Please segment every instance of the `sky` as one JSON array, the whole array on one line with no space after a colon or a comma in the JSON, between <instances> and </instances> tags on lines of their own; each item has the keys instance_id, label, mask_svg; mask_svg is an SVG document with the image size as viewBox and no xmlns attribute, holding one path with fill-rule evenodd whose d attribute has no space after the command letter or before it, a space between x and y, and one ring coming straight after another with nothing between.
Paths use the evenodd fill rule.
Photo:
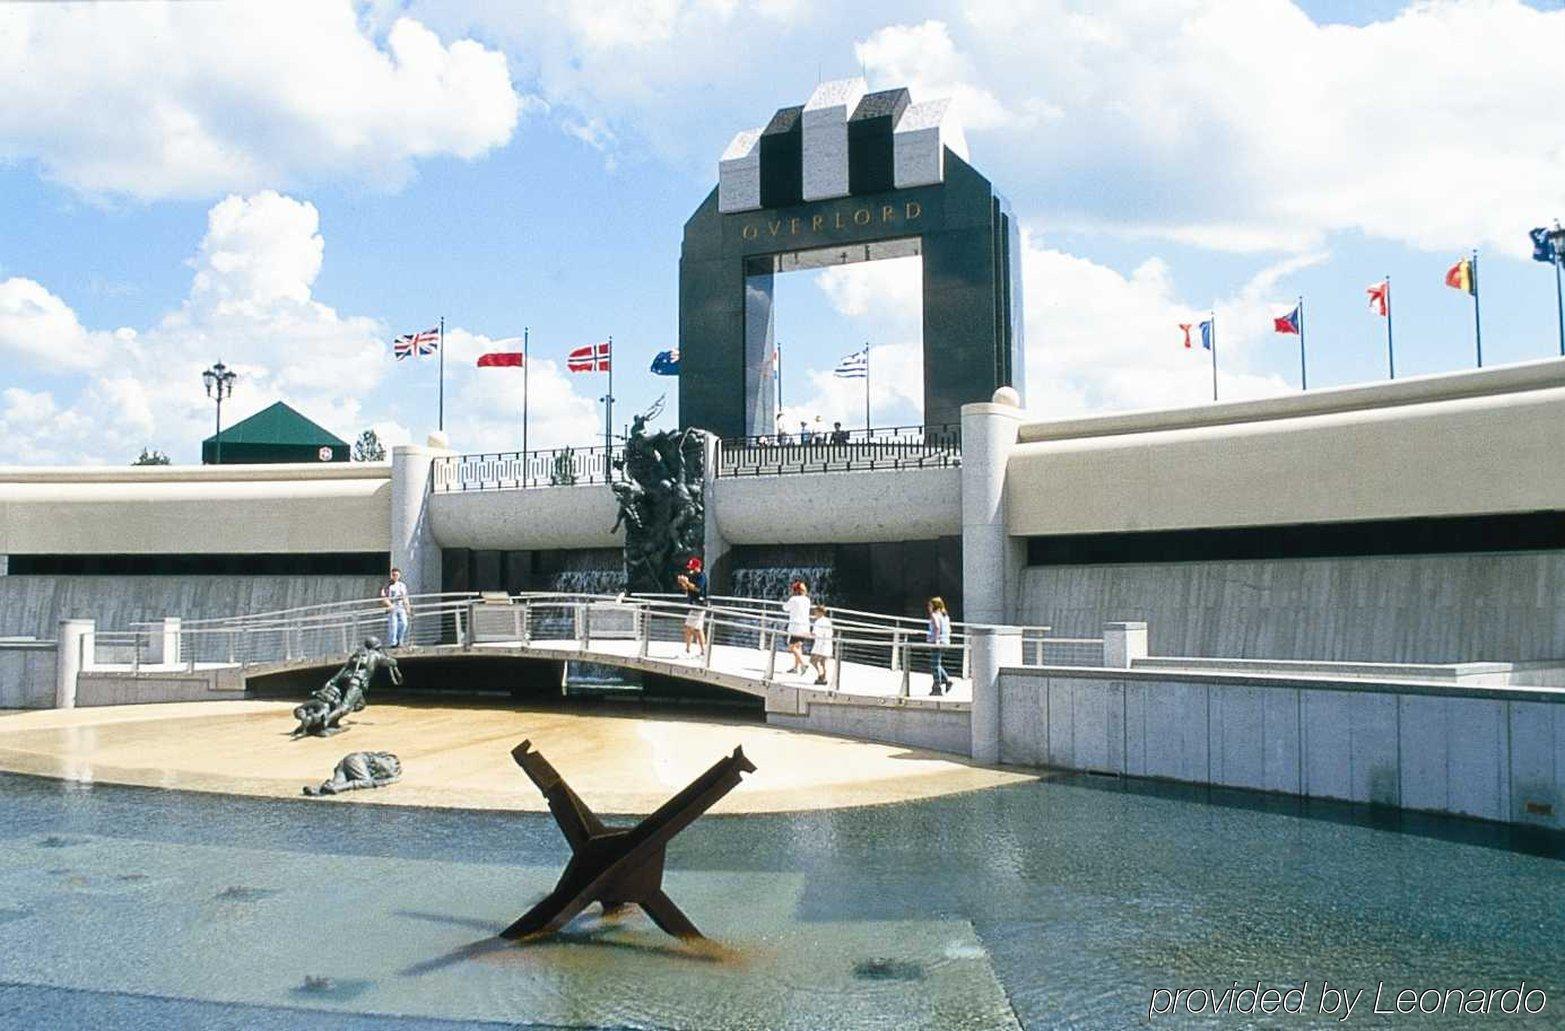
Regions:
<instances>
[{"instance_id":1,"label":"sky","mask_svg":"<svg viewBox=\"0 0 1565 1031\"><path fill-rule=\"evenodd\" d=\"M776 107L803 102L819 81L864 74L873 89L908 86L916 98L953 97L975 165L1009 198L1022 226L1028 410L1038 418L1210 402L1208 355L1182 348L1179 325L1216 313L1222 398L1257 397L1299 389L1298 338L1273 333L1271 319L1304 297L1311 389L1386 377L1385 321L1367 311L1366 286L1391 276L1398 376L1464 369L1475 364L1472 302L1441 281L1457 257L1479 250L1485 365L1558 356L1554 275L1529 257L1527 230L1565 215L1565 121L1559 118L1565 14L1559 3L1230 0L983 0L845 4L823 0L545 0L525 5L446 1L1 5L0 22L0 422L10 463L127 464L146 446L193 463L215 417L199 373L217 359L239 371L225 425L283 399L347 440L372 427L388 443L423 442L436 423L436 363L392 359L392 338L446 321L445 431L459 452L516 450L521 444L521 372L473 367L476 356L530 334L530 442L537 448L599 441L603 377L566 372L567 350L613 336L617 425L667 392L666 426L677 419L677 381L646 372L655 352L678 346L677 269L682 225L715 185L717 160L732 134L764 123ZM918 258L783 275L776 284L788 419L863 422L862 384L830 375L841 355L871 345L873 421L884 426L921 420Z\"/></svg>"}]
</instances>

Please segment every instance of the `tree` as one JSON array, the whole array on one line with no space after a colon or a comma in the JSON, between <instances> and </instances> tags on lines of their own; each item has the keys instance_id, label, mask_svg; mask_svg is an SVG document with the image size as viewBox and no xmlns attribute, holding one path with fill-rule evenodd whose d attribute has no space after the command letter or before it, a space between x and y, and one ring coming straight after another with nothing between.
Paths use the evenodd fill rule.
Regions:
<instances>
[{"instance_id":1,"label":"tree","mask_svg":"<svg viewBox=\"0 0 1565 1031\"><path fill-rule=\"evenodd\" d=\"M552 464L550 478L550 484L554 486L571 485L575 484L577 479L574 460L574 448L566 447L556 452Z\"/></svg>"},{"instance_id":2,"label":"tree","mask_svg":"<svg viewBox=\"0 0 1565 1031\"><path fill-rule=\"evenodd\" d=\"M162 450L152 449L144 447L137 459L133 462L133 466L166 466L172 464L170 459Z\"/></svg>"},{"instance_id":3,"label":"tree","mask_svg":"<svg viewBox=\"0 0 1565 1031\"><path fill-rule=\"evenodd\" d=\"M386 450L373 428L362 431L352 448L352 460L362 462L376 462L385 460Z\"/></svg>"}]
</instances>

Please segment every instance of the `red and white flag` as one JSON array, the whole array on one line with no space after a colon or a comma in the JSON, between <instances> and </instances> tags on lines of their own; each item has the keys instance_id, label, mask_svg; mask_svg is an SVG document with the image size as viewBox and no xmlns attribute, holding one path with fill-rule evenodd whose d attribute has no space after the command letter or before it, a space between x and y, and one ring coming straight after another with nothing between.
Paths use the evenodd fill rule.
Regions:
<instances>
[{"instance_id":1,"label":"red and white flag","mask_svg":"<svg viewBox=\"0 0 1565 1031\"><path fill-rule=\"evenodd\" d=\"M1382 316L1389 316L1389 280L1384 280L1367 288L1367 292L1369 300L1369 309L1372 313Z\"/></svg>"},{"instance_id":2,"label":"red and white flag","mask_svg":"<svg viewBox=\"0 0 1565 1031\"><path fill-rule=\"evenodd\" d=\"M577 373L608 372L611 367L611 342L601 342L577 348L569 352L567 358L568 371Z\"/></svg>"},{"instance_id":3,"label":"red and white flag","mask_svg":"<svg viewBox=\"0 0 1565 1031\"><path fill-rule=\"evenodd\" d=\"M1178 324L1183 333L1183 344L1184 348L1188 349L1192 348L1192 343L1190 333L1193 324Z\"/></svg>"}]
</instances>

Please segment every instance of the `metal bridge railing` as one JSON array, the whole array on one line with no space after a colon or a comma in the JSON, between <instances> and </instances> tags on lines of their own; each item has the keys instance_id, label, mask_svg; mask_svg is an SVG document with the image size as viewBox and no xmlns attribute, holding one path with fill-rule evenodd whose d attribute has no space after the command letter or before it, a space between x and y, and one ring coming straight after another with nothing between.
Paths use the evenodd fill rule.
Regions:
<instances>
[{"instance_id":1,"label":"metal bridge railing","mask_svg":"<svg viewBox=\"0 0 1565 1031\"><path fill-rule=\"evenodd\" d=\"M506 646L566 655L574 653L674 661L766 683L781 678L789 662L787 621L777 601L719 597L694 610L677 596L628 596L544 592L475 594L464 592L412 596L408 644L423 646L441 645L466 649ZM385 637L387 613L379 597L242 616L184 622L176 626L143 623L128 631L99 632L82 656L84 668L142 671L342 661L365 636ZM825 688L847 694L928 694L936 646L927 641L924 620L829 607L834 632ZM1102 640L1051 638L1047 627L1023 627L1023 665L1063 664L1101 665ZM947 673L963 681L969 674L969 623L953 623L951 644L939 646ZM698 612L709 646L701 656L685 654L682 630L692 611ZM815 686L812 679L786 681L794 686Z\"/></svg>"}]
</instances>

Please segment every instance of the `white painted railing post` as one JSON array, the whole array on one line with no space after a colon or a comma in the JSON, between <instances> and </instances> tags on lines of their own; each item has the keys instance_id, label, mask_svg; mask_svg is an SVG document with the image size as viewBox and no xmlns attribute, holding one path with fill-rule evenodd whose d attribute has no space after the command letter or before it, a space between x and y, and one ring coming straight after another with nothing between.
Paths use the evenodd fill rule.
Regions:
<instances>
[{"instance_id":1,"label":"white painted railing post","mask_svg":"<svg viewBox=\"0 0 1565 1031\"><path fill-rule=\"evenodd\" d=\"M1135 659L1148 657L1147 623L1142 621L1128 622L1105 622L1103 629L1103 666L1107 668L1126 669L1131 668Z\"/></svg>"},{"instance_id":2,"label":"white painted railing post","mask_svg":"<svg viewBox=\"0 0 1565 1031\"><path fill-rule=\"evenodd\" d=\"M56 670L55 707L68 709L76 706L78 673L93 664L95 641L95 621L91 619L64 619L60 621L56 644Z\"/></svg>"},{"instance_id":3,"label":"white painted railing post","mask_svg":"<svg viewBox=\"0 0 1565 1031\"><path fill-rule=\"evenodd\" d=\"M706 631L705 638L706 643L703 649L703 668L709 670L712 665L712 658L715 647L716 618L708 611L702 611L702 629Z\"/></svg>"},{"instance_id":4,"label":"white painted railing post","mask_svg":"<svg viewBox=\"0 0 1565 1031\"><path fill-rule=\"evenodd\" d=\"M901 669L906 665L905 656L905 637L902 631L894 631L890 669L894 671Z\"/></svg>"},{"instance_id":5,"label":"white painted railing post","mask_svg":"<svg viewBox=\"0 0 1565 1031\"><path fill-rule=\"evenodd\" d=\"M765 680L769 682L775 679L777 648L776 650L775 630L769 628L763 631L767 639L765 647L767 655Z\"/></svg>"},{"instance_id":6,"label":"white painted railing post","mask_svg":"<svg viewBox=\"0 0 1565 1031\"><path fill-rule=\"evenodd\" d=\"M982 626L969 628L969 643L972 654L971 665L972 702L970 712L971 740L971 757L978 762L995 763L1000 761L1000 731L1001 721L1000 672L1003 667L1021 665L1021 631L1019 627L1001 626Z\"/></svg>"},{"instance_id":7,"label":"white painted railing post","mask_svg":"<svg viewBox=\"0 0 1565 1031\"><path fill-rule=\"evenodd\" d=\"M532 603L528 601L523 601L520 606L520 627L519 640L525 646L531 643L531 613Z\"/></svg>"},{"instance_id":8,"label":"white painted railing post","mask_svg":"<svg viewBox=\"0 0 1565 1031\"><path fill-rule=\"evenodd\" d=\"M637 608L637 615L639 632L638 637L638 657L644 659L649 655L649 650L653 615L650 603L640 602Z\"/></svg>"},{"instance_id":9,"label":"white painted railing post","mask_svg":"<svg viewBox=\"0 0 1565 1031\"><path fill-rule=\"evenodd\" d=\"M591 638L591 611L588 603L579 603L578 608L579 617L578 621L580 630L581 651L585 652L590 650Z\"/></svg>"}]
</instances>

